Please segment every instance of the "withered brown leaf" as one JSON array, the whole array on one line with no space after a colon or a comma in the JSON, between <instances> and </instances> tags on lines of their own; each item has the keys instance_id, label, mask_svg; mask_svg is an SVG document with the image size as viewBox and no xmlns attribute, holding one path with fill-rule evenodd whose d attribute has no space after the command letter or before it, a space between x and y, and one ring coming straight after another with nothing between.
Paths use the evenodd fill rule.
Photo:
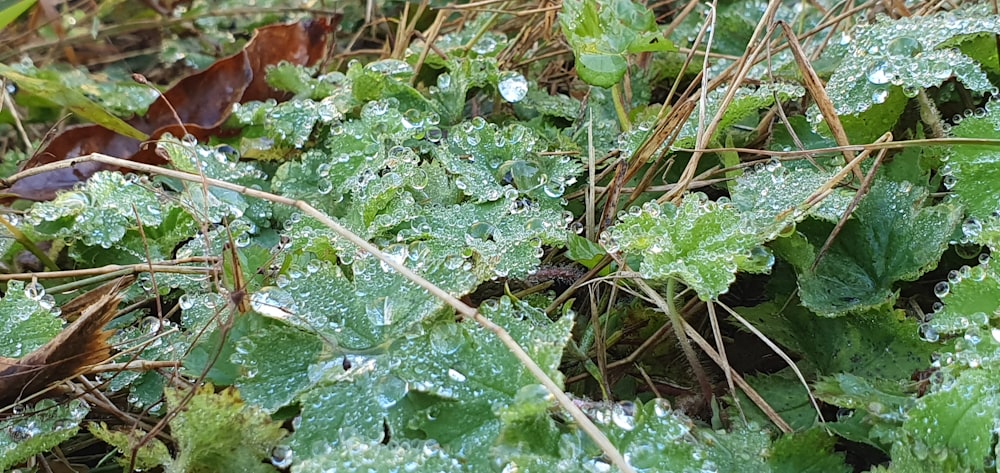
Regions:
<instances>
[{"instance_id":1,"label":"withered brown leaf","mask_svg":"<svg viewBox=\"0 0 1000 473\"><path fill-rule=\"evenodd\" d=\"M68 302L63 308L63 315L69 320L76 320L56 337L38 349L19 359L0 357L0 408L31 396L58 382L80 375L89 367L105 361L110 357L111 349L107 342L112 333L103 329L116 315L122 288L134 281L134 276L128 276L99 287Z\"/></svg>"}]
</instances>

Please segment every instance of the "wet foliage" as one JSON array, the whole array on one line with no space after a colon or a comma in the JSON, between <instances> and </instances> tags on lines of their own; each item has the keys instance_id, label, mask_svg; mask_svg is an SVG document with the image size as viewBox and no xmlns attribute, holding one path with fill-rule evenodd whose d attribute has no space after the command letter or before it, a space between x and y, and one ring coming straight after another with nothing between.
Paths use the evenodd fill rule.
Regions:
<instances>
[{"instance_id":1,"label":"wet foliage","mask_svg":"<svg viewBox=\"0 0 1000 473\"><path fill-rule=\"evenodd\" d=\"M1000 278L990 260L1000 241L998 15L985 5L897 4L833 15L861 2L720 2L716 10L699 3L573 0L493 5L488 9L380 1L328 10L285 2L207 2L196 0L116 6L116 1L49 9L49 2L10 2L0 7L2 189L0 347L0 468L44 472L63 460L78 468L168 471L389 471L996 472L1000 373Z\"/></svg>"}]
</instances>

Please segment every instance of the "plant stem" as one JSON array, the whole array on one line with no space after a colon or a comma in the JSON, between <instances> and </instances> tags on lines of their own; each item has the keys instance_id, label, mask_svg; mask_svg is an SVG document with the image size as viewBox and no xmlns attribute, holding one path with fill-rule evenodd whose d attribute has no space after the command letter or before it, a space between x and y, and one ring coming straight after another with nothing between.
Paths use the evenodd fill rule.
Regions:
<instances>
[{"instance_id":1,"label":"plant stem","mask_svg":"<svg viewBox=\"0 0 1000 473\"><path fill-rule=\"evenodd\" d=\"M917 99L919 104L920 116L922 122L928 126L930 138L943 138L949 135L944 131L943 122L940 113L937 108L927 95L925 90L918 91Z\"/></svg>"},{"instance_id":2,"label":"plant stem","mask_svg":"<svg viewBox=\"0 0 1000 473\"><path fill-rule=\"evenodd\" d=\"M675 301L676 293L676 278L669 278L666 284L666 293L664 298L667 306L667 312L674 332L683 352L689 363L698 381L705 399L706 404L712 400L713 392L707 376L688 339L684 329L684 323L679 312L676 307Z\"/></svg>"},{"instance_id":3,"label":"plant stem","mask_svg":"<svg viewBox=\"0 0 1000 473\"><path fill-rule=\"evenodd\" d=\"M629 131L631 127L631 124L625 109L620 82L612 87L612 96L615 109L619 122L621 128L623 132Z\"/></svg>"}]
</instances>

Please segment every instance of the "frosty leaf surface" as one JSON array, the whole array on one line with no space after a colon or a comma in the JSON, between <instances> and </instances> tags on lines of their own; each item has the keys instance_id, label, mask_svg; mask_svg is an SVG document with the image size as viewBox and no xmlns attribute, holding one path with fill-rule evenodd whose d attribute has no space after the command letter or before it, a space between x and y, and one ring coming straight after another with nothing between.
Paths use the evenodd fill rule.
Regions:
<instances>
[{"instance_id":1,"label":"frosty leaf surface","mask_svg":"<svg viewBox=\"0 0 1000 473\"><path fill-rule=\"evenodd\" d=\"M669 204L658 205L653 202L628 210L618 224L601 237L609 252L618 252L643 257L639 270L644 278L658 280L677 278L695 290L703 300L714 298L728 290L738 268L750 260L750 251L759 243L755 236L743 231L743 223L738 211L731 203L718 203L709 200L702 194L690 194L685 196L679 207Z\"/></svg>"},{"instance_id":2,"label":"frosty leaf surface","mask_svg":"<svg viewBox=\"0 0 1000 473\"><path fill-rule=\"evenodd\" d=\"M895 21L881 15L874 24L860 24L841 40L844 60L827 83L827 92L839 115L855 115L885 101L891 90L899 86L907 97L915 97L918 91L931 87L936 87L952 77L956 78L969 90L982 93L991 91L994 87L978 63L955 48L956 38L966 35L1000 32L1000 19L983 5L962 7L948 12L902 18Z\"/></svg>"},{"instance_id":3,"label":"frosty leaf surface","mask_svg":"<svg viewBox=\"0 0 1000 473\"><path fill-rule=\"evenodd\" d=\"M20 415L16 415L0 422L0 470L10 471L12 467L21 463L36 455L47 451L76 435L79 429L79 424L89 412L89 407L79 399L60 404L50 399L40 401Z\"/></svg>"},{"instance_id":4,"label":"frosty leaf surface","mask_svg":"<svg viewBox=\"0 0 1000 473\"><path fill-rule=\"evenodd\" d=\"M821 315L833 316L882 304L892 298L892 285L898 281L914 279L935 266L961 216L961 210L954 204L945 203L925 207L926 191L907 182L876 181L839 234L827 253L813 271L810 262L798 267L802 304ZM822 245L828 234L822 231L809 239L814 246Z\"/></svg>"}]
</instances>

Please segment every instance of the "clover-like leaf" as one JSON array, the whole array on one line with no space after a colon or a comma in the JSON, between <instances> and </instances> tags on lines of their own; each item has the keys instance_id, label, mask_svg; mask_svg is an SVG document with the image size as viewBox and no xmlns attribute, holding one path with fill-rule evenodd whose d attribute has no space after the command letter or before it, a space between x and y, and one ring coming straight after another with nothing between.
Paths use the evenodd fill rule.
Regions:
<instances>
[{"instance_id":1,"label":"clover-like leaf","mask_svg":"<svg viewBox=\"0 0 1000 473\"><path fill-rule=\"evenodd\" d=\"M842 54L843 60L827 84L827 92L839 115L855 115L885 101L891 90L899 86L907 97L915 97L920 90L938 86L954 76L969 90L984 93L995 89L977 62L953 47L963 36L984 33L1000 33L1000 19L985 5L968 5L961 8L935 14L906 17L894 20L883 16L871 24L865 23L859 24L841 40L843 48L832 49L830 53Z\"/></svg>"},{"instance_id":2,"label":"clover-like leaf","mask_svg":"<svg viewBox=\"0 0 1000 473\"><path fill-rule=\"evenodd\" d=\"M90 410L84 402L75 399L67 403L59 404L49 398L39 402L22 414L10 417L0 423L0 470L11 471L11 468L38 454L46 452L75 435L79 429L79 424Z\"/></svg>"},{"instance_id":3,"label":"clover-like leaf","mask_svg":"<svg viewBox=\"0 0 1000 473\"><path fill-rule=\"evenodd\" d=\"M912 280L936 266L941 253L946 249L952 232L961 217L961 209L955 204L944 203L925 208L926 190L906 182L901 183L877 180L814 270L810 268L811 262L798 262L799 284L803 304L820 315L833 316L886 303L893 296L892 285L901 280ZM811 241L815 247L821 245L828 235L820 231Z\"/></svg>"},{"instance_id":4,"label":"clover-like leaf","mask_svg":"<svg viewBox=\"0 0 1000 473\"><path fill-rule=\"evenodd\" d=\"M702 299L708 300L726 292L735 278L736 271L750 260L750 251L762 242L751 233L746 232L739 211L730 203L719 203L709 200L702 194L687 194L679 207L669 204L660 205L652 202L628 210L619 223L601 237L602 243L609 252L621 252L629 256L641 256L640 272L644 278L658 280L676 278L695 290Z\"/></svg>"},{"instance_id":5,"label":"clover-like leaf","mask_svg":"<svg viewBox=\"0 0 1000 473\"><path fill-rule=\"evenodd\" d=\"M627 69L626 54L654 51L670 51L675 49L672 43L660 34L652 12L630 0L615 0L608 2L598 2L594 0L571 0L563 2L563 9L560 15L560 25L574 52L577 72L582 80L594 86L611 87L621 80Z\"/></svg>"}]
</instances>

